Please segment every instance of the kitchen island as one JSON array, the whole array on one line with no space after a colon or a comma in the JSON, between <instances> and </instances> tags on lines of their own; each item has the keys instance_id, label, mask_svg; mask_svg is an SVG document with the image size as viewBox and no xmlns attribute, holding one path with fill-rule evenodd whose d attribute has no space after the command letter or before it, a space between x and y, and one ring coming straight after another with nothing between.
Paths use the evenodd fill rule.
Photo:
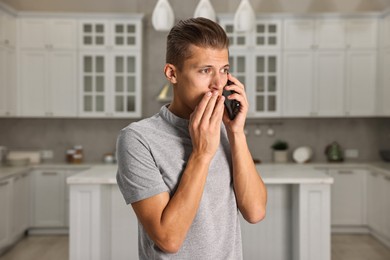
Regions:
<instances>
[{"instance_id":1,"label":"kitchen island","mask_svg":"<svg viewBox=\"0 0 390 260\"><path fill-rule=\"evenodd\" d=\"M242 220L243 253L244 259L301 260L330 260L331 251L330 246L331 231L330 226L330 187L333 182L332 178L320 170L302 165L270 165L260 164L256 166L267 186L268 192L267 217L260 223L255 225L249 224ZM116 165L94 167L68 178L67 182L70 187L70 260L82 260L86 259L101 260L138 259L138 236L137 219L130 206L125 204L116 182Z\"/></svg>"}]
</instances>

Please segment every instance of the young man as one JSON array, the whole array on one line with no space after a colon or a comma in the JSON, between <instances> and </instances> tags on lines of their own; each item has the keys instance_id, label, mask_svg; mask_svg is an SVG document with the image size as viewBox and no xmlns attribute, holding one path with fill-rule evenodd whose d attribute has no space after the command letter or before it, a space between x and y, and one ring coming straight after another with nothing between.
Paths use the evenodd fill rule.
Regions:
<instances>
[{"instance_id":1,"label":"young man","mask_svg":"<svg viewBox=\"0 0 390 260\"><path fill-rule=\"evenodd\" d=\"M139 259L224 259L242 259L241 234L239 220L239 211L249 223L256 223L264 218L266 205L266 189L260 176L256 170L245 138L244 127L248 106L244 87L236 78L229 74L228 47L228 39L224 31L218 24L203 18L195 18L179 22L170 32L167 39L166 65L163 72L173 86L173 101L168 105L162 107L159 113L151 117L132 124L121 130L117 143L118 163L117 180L126 202L132 205L139 221ZM221 95L224 88L236 92L227 98L240 101L240 110L234 120L230 120L224 107L225 98ZM233 84L225 87L229 79Z\"/></svg>"}]
</instances>

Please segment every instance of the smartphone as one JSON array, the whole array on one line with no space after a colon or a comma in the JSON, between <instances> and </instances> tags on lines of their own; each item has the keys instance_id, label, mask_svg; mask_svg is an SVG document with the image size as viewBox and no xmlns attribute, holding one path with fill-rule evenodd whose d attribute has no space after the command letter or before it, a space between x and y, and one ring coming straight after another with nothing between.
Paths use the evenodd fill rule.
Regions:
<instances>
[{"instance_id":1,"label":"smartphone","mask_svg":"<svg viewBox=\"0 0 390 260\"><path fill-rule=\"evenodd\" d=\"M234 120L234 119L239 112L240 110L240 103L236 100L229 100L227 97L233 93L236 93L233 91L231 91L223 89L223 96L225 96L225 99L224 104L226 108L230 120ZM233 84L230 80L228 80L226 86Z\"/></svg>"}]
</instances>

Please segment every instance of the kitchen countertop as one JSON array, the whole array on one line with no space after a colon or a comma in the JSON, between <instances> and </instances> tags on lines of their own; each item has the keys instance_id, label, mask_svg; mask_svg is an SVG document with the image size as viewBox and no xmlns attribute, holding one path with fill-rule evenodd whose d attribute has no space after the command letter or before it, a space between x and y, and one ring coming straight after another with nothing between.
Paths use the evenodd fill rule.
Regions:
<instances>
[{"instance_id":1,"label":"kitchen countertop","mask_svg":"<svg viewBox=\"0 0 390 260\"><path fill-rule=\"evenodd\" d=\"M336 163L316 163L298 164L294 163L280 164L267 163L261 164L255 164L265 183L270 183L275 184L282 183L286 184L309 183L332 183L334 180L324 173L324 170L333 168L338 169L342 168L351 169L372 169L390 176L390 163L382 162L377 162L355 163L350 162ZM60 169L79 170L79 173L67 179L68 184L116 184L116 178L117 164L104 164L100 163L67 164L65 163L50 163L17 167L8 167L6 166L0 167L0 180L10 177L16 174L22 174L37 169Z\"/></svg>"}]
</instances>

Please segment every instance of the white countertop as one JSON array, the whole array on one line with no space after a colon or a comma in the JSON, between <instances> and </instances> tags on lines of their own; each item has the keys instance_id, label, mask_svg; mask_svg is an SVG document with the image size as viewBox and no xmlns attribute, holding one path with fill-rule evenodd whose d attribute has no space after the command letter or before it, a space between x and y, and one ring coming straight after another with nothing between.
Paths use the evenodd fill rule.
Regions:
<instances>
[{"instance_id":1,"label":"white countertop","mask_svg":"<svg viewBox=\"0 0 390 260\"><path fill-rule=\"evenodd\" d=\"M264 164L257 164L256 166L265 183L268 184L317 184L324 183L329 184L333 183L333 179L329 175L325 174L324 170L333 168L338 169L348 168L351 169L373 169L387 175L390 175L390 163L380 162L354 163L343 162L345 163L319 163L297 164L293 163L281 164L274 164L270 163ZM113 164L108 165L100 163L78 164L70 164L61 163L57 164L41 164L22 167L0 167L0 180L10 177L16 174L22 174L37 169L63 169L78 170L81 172L66 179L68 184L116 184L116 179L117 165Z\"/></svg>"}]
</instances>

